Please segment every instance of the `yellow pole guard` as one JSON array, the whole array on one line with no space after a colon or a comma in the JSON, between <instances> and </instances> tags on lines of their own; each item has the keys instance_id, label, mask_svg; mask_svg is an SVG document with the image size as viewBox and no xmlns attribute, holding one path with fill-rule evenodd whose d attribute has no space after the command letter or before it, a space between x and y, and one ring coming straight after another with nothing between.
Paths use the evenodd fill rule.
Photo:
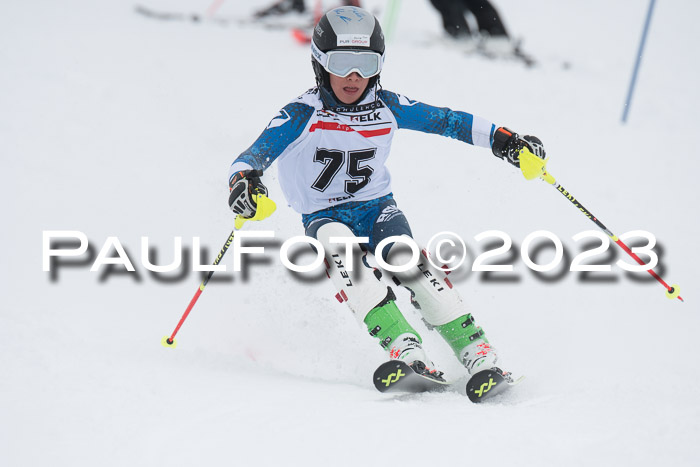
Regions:
<instances>
[{"instance_id":1,"label":"yellow pole guard","mask_svg":"<svg viewBox=\"0 0 700 467\"><path fill-rule=\"evenodd\" d=\"M276 203L263 194L256 194L257 209L255 215L250 218L245 218L240 215L236 216L235 223L235 228L240 229L246 221L259 221L265 219L273 214L276 209Z\"/></svg>"},{"instance_id":2,"label":"yellow pole guard","mask_svg":"<svg viewBox=\"0 0 700 467\"><path fill-rule=\"evenodd\" d=\"M531 152L528 148L524 147L519 152L520 169L527 180L531 180L542 176L545 172L547 159L542 159Z\"/></svg>"},{"instance_id":3,"label":"yellow pole guard","mask_svg":"<svg viewBox=\"0 0 700 467\"><path fill-rule=\"evenodd\" d=\"M523 174L528 181L539 177L548 183L552 185L556 184L555 178L546 172L546 166L548 159L543 159L532 153L527 147L520 149L519 155L520 167Z\"/></svg>"}]
</instances>

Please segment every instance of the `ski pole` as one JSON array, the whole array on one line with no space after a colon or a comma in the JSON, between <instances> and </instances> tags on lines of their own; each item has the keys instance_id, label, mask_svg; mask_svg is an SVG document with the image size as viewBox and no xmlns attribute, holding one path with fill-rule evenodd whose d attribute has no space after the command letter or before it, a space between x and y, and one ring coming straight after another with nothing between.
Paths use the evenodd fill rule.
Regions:
<instances>
[{"instance_id":1,"label":"ski pole","mask_svg":"<svg viewBox=\"0 0 700 467\"><path fill-rule=\"evenodd\" d=\"M196 303L207 284L213 275L214 271L212 270L202 282L194 295L176 327L170 336L166 336L161 340L161 344L166 347L176 348L177 344L175 337L181 327ZM236 229L234 228L228 238L217 257L213 262L213 266L218 265L221 260L233 241L235 235Z\"/></svg>"},{"instance_id":2,"label":"ski pole","mask_svg":"<svg viewBox=\"0 0 700 467\"><path fill-rule=\"evenodd\" d=\"M638 263L643 266L647 264L637 255L621 240L614 234L595 216L588 210L569 192L560 184L556 182L555 178L546 171L546 161L533 154L527 149L520 150L520 161L521 169L526 179L530 180L538 177L552 186L570 201L579 211L593 222L607 235ZM652 269L647 269L647 272L666 288L666 296L670 299L678 298L680 301L685 302L679 294L679 286L674 284L670 286Z\"/></svg>"},{"instance_id":3,"label":"ski pole","mask_svg":"<svg viewBox=\"0 0 700 467\"><path fill-rule=\"evenodd\" d=\"M274 202L262 194L257 194L257 210L255 215L251 218L245 218L240 215L236 216L234 228L213 263L213 266L218 265L233 242L236 231L241 229L245 222L249 220L261 220L269 216L275 211L276 207ZM213 269L202 282L190 302L176 327L170 336L164 336L160 343L165 347L174 348L178 345L175 337L181 327L196 303L214 273Z\"/></svg>"}]
</instances>

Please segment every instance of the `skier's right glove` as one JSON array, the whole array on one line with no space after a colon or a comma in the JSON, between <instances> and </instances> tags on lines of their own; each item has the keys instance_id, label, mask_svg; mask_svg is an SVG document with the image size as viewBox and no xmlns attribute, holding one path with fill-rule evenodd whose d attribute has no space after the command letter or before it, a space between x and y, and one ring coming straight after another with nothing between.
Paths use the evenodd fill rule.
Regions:
<instances>
[{"instance_id":1,"label":"skier's right glove","mask_svg":"<svg viewBox=\"0 0 700 467\"><path fill-rule=\"evenodd\" d=\"M545 151L542 143L540 139L534 136L526 135L522 137L516 133L504 127L499 127L494 134L494 140L492 146L492 151L495 156L504 159L516 167L520 168L520 152L523 148L527 148L532 153L541 159L545 159Z\"/></svg>"},{"instance_id":2,"label":"skier's right glove","mask_svg":"<svg viewBox=\"0 0 700 467\"><path fill-rule=\"evenodd\" d=\"M235 214L247 219L254 217L258 208L257 201L257 195L261 194L267 196L268 192L267 188L263 185L260 179L262 172L261 170L245 170L235 173L231 178L229 183L230 193L228 202L231 209Z\"/></svg>"}]
</instances>

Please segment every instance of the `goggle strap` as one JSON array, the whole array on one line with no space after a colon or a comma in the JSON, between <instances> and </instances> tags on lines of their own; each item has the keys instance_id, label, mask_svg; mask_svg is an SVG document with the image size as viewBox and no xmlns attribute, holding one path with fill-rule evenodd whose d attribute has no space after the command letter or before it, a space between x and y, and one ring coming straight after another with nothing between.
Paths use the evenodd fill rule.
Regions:
<instances>
[{"instance_id":1,"label":"goggle strap","mask_svg":"<svg viewBox=\"0 0 700 467\"><path fill-rule=\"evenodd\" d=\"M315 44L313 40L311 41L312 53L318 62L325 68L326 68L328 61L328 55L319 49L318 48Z\"/></svg>"},{"instance_id":2,"label":"goggle strap","mask_svg":"<svg viewBox=\"0 0 700 467\"><path fill-rule=\"evenodd\" d=\"M332 73L328 68L329 55L318 48L312 39L311 43L312 53L316 59L327 72ZM378 71L374 76L380 72L383 67L384 58L384 54L376 54L379 55ZM360 70L355 68L351 70L348 74L353 73L351 72L355 71L359 73ZM368 50L367 53L377 53Z\"/></svg>"}]
</instances>

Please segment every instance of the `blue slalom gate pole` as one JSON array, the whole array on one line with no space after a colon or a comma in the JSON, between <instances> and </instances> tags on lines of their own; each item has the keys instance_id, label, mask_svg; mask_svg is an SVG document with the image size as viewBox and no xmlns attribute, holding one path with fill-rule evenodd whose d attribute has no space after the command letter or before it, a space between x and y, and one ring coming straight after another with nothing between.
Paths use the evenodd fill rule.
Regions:
<instances>
[{"instance_id":1,"label":"blue slalom gate pole","mask_svg":"<svg viewBox=\"0 0 700 467\"><path fill-rule=\"evenodd\" d=\"M649 28L653 10L655 4L655 0L650 0L649 7L640 43L632 76L626 100L623 111L622 119L622 123L626 123L638 73Z\"/></svg>"}]
</instances>

